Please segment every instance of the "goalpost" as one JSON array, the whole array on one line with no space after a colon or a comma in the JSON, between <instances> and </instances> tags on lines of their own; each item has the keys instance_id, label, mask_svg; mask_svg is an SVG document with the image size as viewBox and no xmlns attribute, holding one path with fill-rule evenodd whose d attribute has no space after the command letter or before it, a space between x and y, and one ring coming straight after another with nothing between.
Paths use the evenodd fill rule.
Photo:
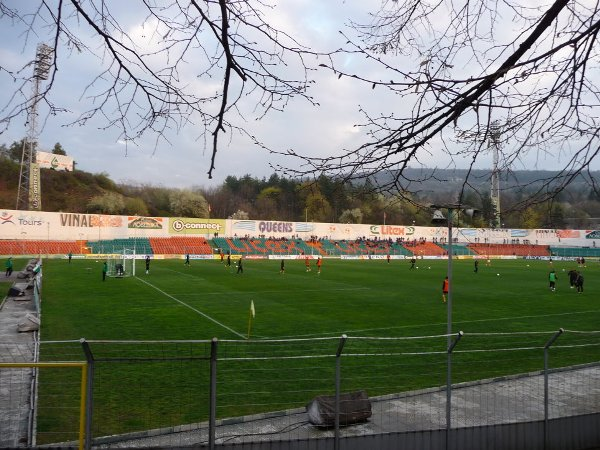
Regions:
<instances>
[{"instance_id":1,"label":"goalpost","mask_svg":"<svg viewBox=\"0 0 600 450\"><path fill-rule=\"evenodd\" d=\"M135 276L135 249L123 249L121 253L113 253L108 260L108 267L107 276L112 277L126 277Z\"/></svg>"}]
</instances>

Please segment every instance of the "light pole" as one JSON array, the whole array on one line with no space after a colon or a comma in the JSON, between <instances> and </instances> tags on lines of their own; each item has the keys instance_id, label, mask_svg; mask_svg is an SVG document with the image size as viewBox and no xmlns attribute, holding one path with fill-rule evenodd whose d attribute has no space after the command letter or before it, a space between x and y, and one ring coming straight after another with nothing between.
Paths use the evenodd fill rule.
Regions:
<instances>
[{"instance_id":1,"label":"light pole","mask_svg":"<svg viewBox=\"0 0 600 450\"><path fill-rule=\"evenodd\" d=\"M452 278L453 272L452 268L453 250L453 246L452 229L454 212L464 211L468 216L472 217L478 212L475 209L458 204L448 204L444 205L430 205L434 211L432 221L433 224L443 225L446 222L448 231L448 258L447 274L448 280L447 307L447 366L446 409L446 448L449 448L449 438L451 427L451 393L452 373L451 369L452 359L452 350L462 335L462 331L457 335L457 339L453 343L452 336L452 304L453 282ZM447 212L447 218L444 217L442 211L444 208Z\"/></svg>"}]
</instances>

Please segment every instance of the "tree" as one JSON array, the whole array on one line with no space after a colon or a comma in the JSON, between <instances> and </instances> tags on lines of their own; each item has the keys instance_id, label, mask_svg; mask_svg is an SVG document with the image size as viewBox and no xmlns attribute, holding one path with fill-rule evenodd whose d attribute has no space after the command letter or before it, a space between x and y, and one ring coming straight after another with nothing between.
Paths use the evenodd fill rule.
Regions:
<instances>
[{"instance_id":1,"label":"tree","mask_svg":"<svg viewBox=\"0 0 600 450\"><path fill-rule=\"evenodd\" d=\"M331 206L325 197L318 191L312 191L306 198L306 213L308 220L318 222L332 222L336 219L331 220Z\"/></svg>"},{"instance_id":2,"label":"tree","mask_svg":"<svg viewBox=\"0 0 600 450\"><path fill-rule=\"evenodd\" d=\"M140 198L136 198L126 197L124 207L124 212L128 214L142 216L148 216L149 212L148 208L144 201Z\"/></svg>"},{"instance_id":3,"label":"tree","mask_svg":"<svg viewBox=\"0 0 600 450\"><path fill-rule=\"evenodd\" d=\"M106 192L102 194L91 198L89 202L88 201L87 211L91 213L114 214L120 214L124 211L125 205L125 200L121 194L114 192Z\"/></svg>"},{"instance_id":4,"label":"tree","mask_svg":"<svg viewBox=\"0 0 600 450\"><path fill-rule=\"evenodd\" d=\"M16 162L20 163L22 158L23 152L23 148L25 143L25 139L21 139L23 140L13 142L8 149L8 155L10 159ZM36 143L34 143L34 148L37 147Z\"/></svg>"},{"instance_id":5,"label":"tree","mask_svg":"<svg viewBox=\"0 0 600 450\"><path fill-rule=\"evenodd\" d=\"M188 190L173 190L170 194L170 208L174 215L184 217L188 217L209 218L208 203L202 194Z\"/></svg>"},{"instance_id":6,"label":"tree","mask_svg":"<svg viewBox=\"0 0 600 450\"><path fill-rule=\"evenodd\" d=\"M229 219L240 220L247 220L249 219L249 215L248 212L242 210L238 210L230 216L228 217Z\"/></svg>"},{"instance_id":7,"label":"tree","mask_svg":"<svg viewBox=\"0 0 600 450\"><path fill-rule=\"evenodd\" d=\"M543 214L540 212L539 207L531 206L522 211L522 223L524 228L533 229L537 228L541 228L543 223Z\"/></svg>"},{"instance_id":8,"label":"tree","mask_svg":"<svg viewBox=\"0 0 600 450\"><path fill-rule=\"evenodd\" d=\"M344 210L338 219L340 223L346 223L361 224L363 217L362 211L358 208L350 210Z\"/></svg>"},{"instance_id":9,"label":"tree","mask_svg":"<svg viewBox=\"0 0 600 450\"><path fill-rule=\"evenodd\" d=\"M56 143L53 148L52 150L52 154L61 155L67 155L66 151L65 151L60 143Z\"/></svg>"},{"instance_id":10,"label":"tree","mask_svg":"<svg viewBox=\"0 0 600 450\"><path fill-rule=\"evenodd\" d=\"M369 25L354 24L354 33L346 33L350 47L333 54L329 63L323 65L340 78L350 77L369 89L386 89L393 101L376 111L364 111L365 121L360 125L367 130L367 138L362 145L337 154L317 157L286 151L305 163L305 168L291 172L299 176L315 173L324 173L354 180L371 180L379 191L409 192L422 180L406 176L406 169L434 156L450 168L465 160L471 169L485 157L491 147L499 149L498 169L510 175L532 153L561 164L558 173L538 180L541 185L514 207L524 209L529 204L542 202L555 197L579 174L594 182L588 168L599 152L599 126L595 116L600 89L595 63L599 56L597 35L600 31L600 3L556 0L549 4L507 0L499 3L492 0L443 2L383 0L382 6ZM346 64L348 52L372 62L372 71L357 72ZM459 191L455 200L463 201L463 191ZM468 188L470 180L468 175L462 189Z\"/></svg>"},{"instance_id":11,"label":"tree","mask_svg":"<svg viewBox=\"0 0 600 450\"><path fill-rule=\"evenodd\" d=\"M81 63L99 68L89 80L82 99L81 114L70 125L83 125L94 118L105 121L105 127L118 127L121 141L131 142L146 134L154 134L159 142L168 142L167 132L194 123L202 142L212 149L209 179L213 174L220 136L227 131L241 133L256 141L252 135L236 124L235 114L242 121L247 118L244 109L238 106L242 99L252 98L255 103L254 115L258 120L272 110L282 111L290 99L297 96L314 103L307 93L309 69L304 59L312 54L284 30L275 28L268 20L271 5L250 0L199 2L149 2L142 0L127 3L127 7L146 16L141 26L131 26L128 10L120 7L119 3L71 0L52 3L33 4L0 2L0 24L14 29L14 35L47 36L55 47L49 70L49 81L43 87L37 100L51 114L63 113L65 106L52 103L51 91L63 78L58 68L65 57L80 58L96 57L91 65L87 59ZM6 83L15 86L15 93L0 110L0 133L27 110L30 103L28 85L30 68L11 67L10 61L1 61L0 72ZM197 88L204 83L205 89Z\"/></svg>"}]
</instances>

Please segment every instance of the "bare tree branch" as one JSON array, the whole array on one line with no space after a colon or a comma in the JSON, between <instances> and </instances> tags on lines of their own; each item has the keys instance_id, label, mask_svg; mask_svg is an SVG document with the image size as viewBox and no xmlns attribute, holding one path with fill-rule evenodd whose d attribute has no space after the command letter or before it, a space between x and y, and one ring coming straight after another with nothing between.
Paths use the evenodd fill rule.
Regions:
<instances>
[{"instance_id":1,"label":"bare tree branch","mask_svg":"<svg viewBox=\"0 0 600 450\"><path fill-rule=\"evenodd\" d=\"M118 127L122 141L132 142L149 133L157 136L157 141L169 139L169 132L178 132L185 126L194 126L200 138L208 132L212 135L211 160L208 176L212 178L219 146L219 136L231 129L257 139L235 122L246 119L236 106L243 100L254 97L257 117L262 117L272 109L283 110L290 98L300 97L314 104L307 91L310 79L305 57L317 55L283 31L273 28L264 18L264 14L271 6L262 1L246 0L233 2L225 0L171 0L157 3L146 0L127 2L126 8L100 0L60 0L56 3L43 0L38 9L31 13L24 13L25 8L9 7L0 0L0 20L19 27L27 41L51 35L56 50L51 83L41 95L55 113L59 109L51 104L52 83L56 83L60 58L96 57L99 69L91 78L80 100L90 106L70 125L85 125L93 118L102 119L105 128ZM11 73L15 82L21 82L16 93L1 110L0 123L4 130L27 109L28 97L25 87L29 77L24 67L18 72L0 65L0 70ZM142 22L132 22L125 10L145 11ZM207 87L214 85L214 80L221 80L221 88L199 89L194 77ZM232 73L236 74L240 82L232 82Z\"/></svg>"},{"instance_id":2,"label":"bare tree branch","mask_svg":"<svg viewBox=\"0 0 600 450\"><path fill-rule=\"evenodd\" d=\"M492 121L505 123L502 134L500 168L508 176L530 154L559 159L562 166L558 173L521 188L529 194L517 207L544 201L557 195L578 176L588 171L600 148L597 116L592 112L599 106L598 57L597 35L600 30L600 13L597 3L557 0L546 6L533 7L518 1L441 1L408 0L401 2L385 0L370 24L353 24L359 38L352 38L347 32L348 46L339 55L353 54L364 58L380 69L381 78L375 78L368 72L346 72L334 54L327 67L338 77L350 77L366 89L388 89L391 107L372 112L362 108L365 120L360 126L368 137L363 145L343 151L336 155L308 156L293 150L284 153L303 162L302 168L286 172L296 176L305 176L315 173L336 174L344 179L368 179L379 191L404 192L424 180L410 178L406 169L437 157L450 167L464 159L471 169L489 153L489 137ZM458 137L466 130L480 138L466 142ZM506 25L519 24L512 36ZM435 171L426 176L435 178Z\"/></svg>"}]
</instances>

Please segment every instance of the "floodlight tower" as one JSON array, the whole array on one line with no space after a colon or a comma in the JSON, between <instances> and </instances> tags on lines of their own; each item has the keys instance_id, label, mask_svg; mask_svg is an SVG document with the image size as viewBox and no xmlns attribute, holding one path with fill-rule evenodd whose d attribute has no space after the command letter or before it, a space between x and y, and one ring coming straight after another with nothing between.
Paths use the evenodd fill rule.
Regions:
<instances>
[{"instance_id":1,"label":"floodlight tower","mask_svg":"<svg viewBox=\"0 0 600 450\"><path fill-rule=\"evenodd\" d=\"M499 153L501 142L502 128L497 121L493 121L486 129L479 131L462 131L457 134L460 139L473 140L477 142L484 142L486 139L488 143L488 149L492 152L493 160L493 166L491 176L490 200L493 210L492 212L493 216L490 222L490 226L497 228L501 227L500 193L500 170L498 166L499 162Z\"/></svg>"},{"instance_id":2,"label":"floodlight tower","mask_svg":"<svg viewBox=\"0 0 600 450\"><path fill-rule=\"evenodd\" d=\"M501 131L497 121L495 121L490 125L489 132L489 143L493 156L493 167L491 177L491 190L490 192L491 202L493 209L493 216L491 226L495 228L501 228L500 199L500 172L498 168Z\"/></svg>"},{"instance_id":3,"label":"floodlight tower","mask_svg":"<svg viewBox=\"0 0 600 450\"><path fill-rule=\"evenodd\" d=\"M38 134L37 123L37 106L40 98L40 85L43 80L47 80L54 52L53 48L41 42L37 47L35 62L32 80L33 80L32 96L28 114L28 133L23 142L22 155L20 169L16 209L19 210L41 210L41 188L39 168L35 162L35 154Z\"/></svg>"}]
</instances>

